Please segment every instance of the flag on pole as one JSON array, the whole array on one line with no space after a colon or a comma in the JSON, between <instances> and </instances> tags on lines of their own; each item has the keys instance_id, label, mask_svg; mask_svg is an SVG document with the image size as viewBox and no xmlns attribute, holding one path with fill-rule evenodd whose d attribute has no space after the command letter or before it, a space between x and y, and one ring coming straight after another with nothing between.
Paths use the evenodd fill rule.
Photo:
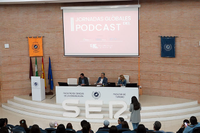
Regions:
<instances>
[{"instance_id":1,"label":"flag on pole","mask_svg":"<svg viewBox=\"0 0 200 133\"><path fill-rule=\"evenodd\" d=\"M43 56L42 58L42 78L44 79L45 85L45 90L46 88L46 81L44 68Z\"/></svg>"},{"instance_id":2,"label":"flag on pole","mask_svg":"<svg viewBox=\"0 0 200 133\"><path fill-rule=\"evenodd\" d=\"M33 77L33 70L31 56L30 59L30 65L29 74L29 78L30 80L32 75Z\"/></svg>"},{"instance_id":3,"label":"flag on pole","mask_svg":"<svg viewBox=\"0 0 200 133\"><path fill-rule=\"evenodd\" d=\"M38 70L37 61L37 57L35 57L35 76L38 76Z\"/></svg>"},{"instance_id":4,"label":"flag on pole","mask_svg":"<svg viewBox=\"0 0 200 133\"><path fill-rule=\"evenodd\" d=\"M48 78L51 91L52 89L53 91L54 86L53 82L53 78L51 66L51 60L49 56L49 63L48 74Z\"/></svg>"}]
</instances>

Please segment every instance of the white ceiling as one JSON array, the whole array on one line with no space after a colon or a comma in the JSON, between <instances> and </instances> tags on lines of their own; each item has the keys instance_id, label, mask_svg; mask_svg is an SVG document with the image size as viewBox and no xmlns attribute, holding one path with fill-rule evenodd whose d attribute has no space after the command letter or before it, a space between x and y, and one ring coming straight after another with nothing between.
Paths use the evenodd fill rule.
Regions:
<instances>
[{"instance_id":1,"label":"white ceiling","mask_svg":"<svg viewBox=\"0 0 200 133\"><path fill-rule=\"evenodd\" d=\"M130 0L0 0L0 4L30 4L34 3L32 4L37 3L64 3L79 2L95 2L106 1L104 2L108 1L106 2L111 1L132 1Z\"/></svg>"}]
</instances>

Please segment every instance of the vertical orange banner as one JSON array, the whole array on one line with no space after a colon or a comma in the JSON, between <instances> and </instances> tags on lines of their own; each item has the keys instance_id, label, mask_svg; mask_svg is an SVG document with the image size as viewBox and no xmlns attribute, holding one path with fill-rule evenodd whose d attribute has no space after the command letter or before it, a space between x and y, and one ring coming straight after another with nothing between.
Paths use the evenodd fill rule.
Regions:
<instances>
[{"instance_id":1,"label":"vertical orange banner","mask_svg":"<svg viewBox=\"0 0 200 133\"><path fill-rule=\"evenodd\" d=\"M31 37L32 38L28 37L29 49L29 56L32 57L39 56L43 56L43 48L42 39L44 38L40 37L35 38Z\"/></svg>"}]
</instances>

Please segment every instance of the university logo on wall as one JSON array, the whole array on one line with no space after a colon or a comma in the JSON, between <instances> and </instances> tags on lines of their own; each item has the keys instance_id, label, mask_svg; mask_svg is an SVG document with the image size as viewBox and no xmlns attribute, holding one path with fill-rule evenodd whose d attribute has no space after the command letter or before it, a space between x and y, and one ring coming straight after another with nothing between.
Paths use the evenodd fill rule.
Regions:
<instances>
[{"instance_id":1,"label":"university logo on wall","mask_svg":"<svg viewBox=\"0 0 200 133\"><path fill-rule=\"evenodd\" d=\"M32 37L28 37L29 49L29 56L32 57L39 56L43 56L43 50L42 37L35 37L37 38Z\"/></svg>"}]
</instances>

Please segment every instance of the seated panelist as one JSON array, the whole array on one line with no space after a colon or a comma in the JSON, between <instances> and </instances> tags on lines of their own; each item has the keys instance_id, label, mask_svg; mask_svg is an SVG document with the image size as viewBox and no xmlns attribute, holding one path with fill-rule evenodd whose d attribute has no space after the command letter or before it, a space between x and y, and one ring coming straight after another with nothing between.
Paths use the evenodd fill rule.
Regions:
<instances>
[{"instance_id":1,"label":"seated panelist","mask_svg":"<svg viewBox=\"0 0 200 133\"><path fill-rule=\"evenodd\" d=\"M124 76L122 75L120 75L120 79L118 81L118 85L122 86L126 86L127 81L126 80Z\"/></svg>"},{"instance_id":2,"label":"seated panelist","mask_svg":"<svg viewBox=\"0 0 200 133\"><path fill-rule=\"evenodd\" d=\"M83 73L81 73L79 78L78 85L84 86L88 86L89 84L88 79L89 78L85 77Z\"/></svg>"},{"instance_id":3,"label":"seated panelist","mask_svg":"<svg viewBox=\"0 0 200 133\"><path fill-rule=\"evenodd\" d=\"M109 80L105 77L105 73L102 72L101 75L101 77L99 77L96 83L98 85L106 85L108 81Z\"/></svg>"}]
</instances>

